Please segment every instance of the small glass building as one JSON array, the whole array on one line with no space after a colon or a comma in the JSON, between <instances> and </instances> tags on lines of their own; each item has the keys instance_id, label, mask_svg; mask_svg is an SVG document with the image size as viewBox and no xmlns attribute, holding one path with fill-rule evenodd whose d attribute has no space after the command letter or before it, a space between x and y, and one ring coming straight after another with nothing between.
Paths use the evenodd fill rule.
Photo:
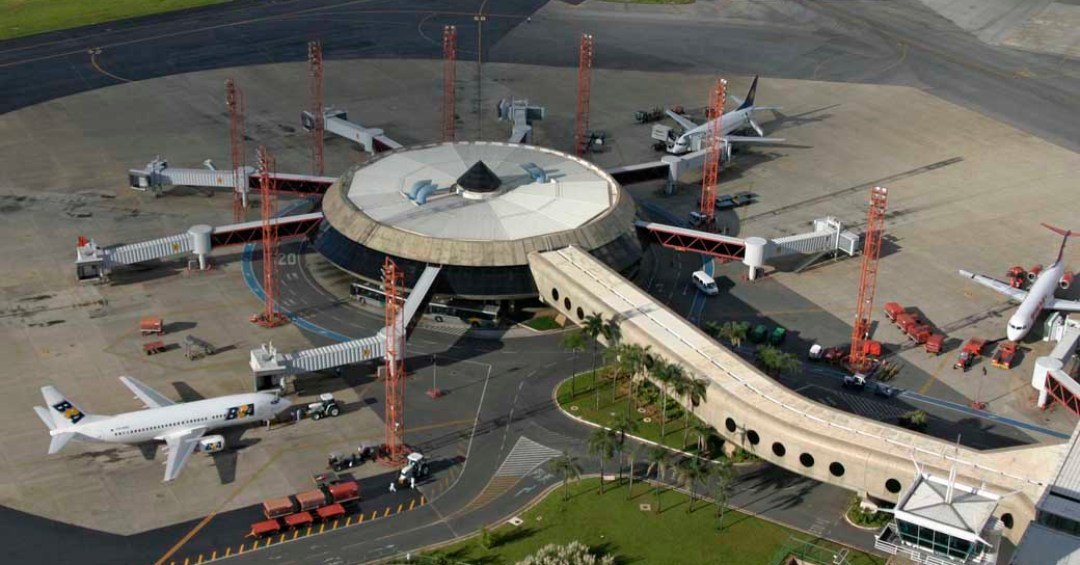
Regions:
<instances>
[{"instance_id":1,"label":"small glass building","mask_svg":"<svg viewBox=\"0 0 1080 565\"><path fill-rule=\"evenodd\" d=\"M944 564L960 563L967 564L996 563L1002 530L1002 526L994 514L1001 496L989 492L957 483L954 477L945 479L919 471L912 485L901 497L893 512L895 519L878 534L875 545L877 549L893 555L901 554L917 563Z\"/></svg>"}]
</instances>

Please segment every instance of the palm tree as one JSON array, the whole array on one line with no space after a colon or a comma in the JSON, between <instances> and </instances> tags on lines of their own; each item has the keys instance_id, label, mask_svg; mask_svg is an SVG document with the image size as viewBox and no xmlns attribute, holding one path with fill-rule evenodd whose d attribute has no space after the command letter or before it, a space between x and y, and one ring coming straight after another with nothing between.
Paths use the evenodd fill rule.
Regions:
<instances>
[{"instance_id":1,"label":"palm tree","mask_svg":"<svg viewBox=\"0 0 1080 565\"><path fill-rule=\"evenodd\" d=\"M668 405L668 394L669 388L681 386L681 382L685 379L685 372L681 365L662 362L656 375L656 379L660 380L662 393L661 410L661 430L660 443L663 443L666 433L666 417Z\"/></svg>"},{"instance_id":2,"label":"palm tree","mask_svg":"<svg viewBox=\"0 0 1080 565\"><path fill-rule=\"evenodd\" d=\"M795 355L784 352L773 346L769 345L762 345L757 348L756 355L757 358L768 373L773 374L783 373L788 374L798 373L802 367L802 363Z\"/></svg>"},{"instance_id":3,"label":"palm tree","mask_svg":"<svg viewBox=\"0 0 1080 565\"><path fill-rule=\"evenodd\" d=\"M566 333L561 343L562 347L572 352L571 400L576 397L576 359L578 354L586 348L586 338L582 330Z\"/></svg>"},{"instance_id":4,"label":"palm tree","mask_svg":"<svg viewBox=\"0 0 1080 565\"><path fill-rule=\"evenodd\" d=\"M748 324L741 322L737 322L729 321L720 326L716 330L716 337L722 338L730 342L734 348L738 348L747 337L748 331Z\"/></svg>"},{"instance_id":5,"label":"palm tree","mask_svg":"<svg viewBox=\"0 0 1080 565\"><path fill-rule=\"evenodd\" d=\"M633 369L631 357L632 357L631 349L635 346L621 343L613 347L609 347L605 352L606 360L614 365L612 395L612 404L617 400L618 384L619 378L624 374L630 375Z\"/></svg>"},{"instance_id":6,"label":"palm tree","mask_svg":"<svg viewBox=\"0 0 1080 565\"><path fill-rule=\"evenodd\" d=\"M632 345L629 354L633 367L629 384L628 393L627 415L632 418L635 408L635 387L651 358L650 352L651 346Z\"/></svg>"},{"instance_id":7,"label":"palm tree","mask_svg":"<svg viewBox=\"0 0 1080 565\"><path fill-rule=\"evenodd\" d=\"M598 457L600 461L600 477L599 494L603 494L604 488L604 463L609 459L613 457L615 453L617 440L615 432L606 428L596 428L590 436L588 442L588 452Z\"/></svg>"},{"instance_id":8,"label":"palm tree","mask_svg":"<svg viewBox=\"0 0 1080 565\"><path fill-rule=\"evenodd\" d=\"M706 440L714 433L714 429L706 423L700 420L696 420L694 424L694 431L697 436L697 442L698 452L704 454L706 449Z\"/></svg>"},{"instance_id":9,"label":"palm tree","mask_svg":"<svg viewBox=\"0 0 1080 565\"><path fill-rule=\"evenodd\" d=\"M622 473L621 457L625 443L627 434L632 433L637 430L638 424L636 420L626 415L618 415L611 428L616 435L616 449L619 455L620 463L618 472L620 481Z\"/></svg>"},{"instance_id":10,"label":"palm tree","mask_svg":"<svg viewBox=\"0 0 1080 565\"><path fill-rule=\"evenodd\" d=\"M669 452L664 447L656 446L650 449L647 455L647 459L649 463L646 473L646 478L653 469L656 468L656 485L654 488L657 504L657 513L661 512L661 501L660 494L661 476L666 475L670 459Z\"/></svg>"},{"instance_id":11,"label":"palm tree","mask_svg":"<svg viewBox=\"0 0 1080 565\"><path fill-rule=\"evenodd\" d=\"M639 444L633 444L627 455L628 461L628 473L629 481L628 496L627 500L630 500L633 496L634 467L637 457L639 448Z\"/></svg>"},{"instance_id":12,"label":"palm tree","mask_svg":"<svg viewBox=\"0 0 1080 565\"><path fill-rule=\"evenodd\" d=\"M592 371L593 385L596 392L596 409L599 410L599 381L596 372L597 361L598 339L605 331L607 325L601 315L595 312L583 319L582 332L590 338L592 342Z\"/></svg>"},{"instance_id":13,"label":"palm tree","mask_svg":"<svg viewBox=\"0 0 1080 565\"><path fill-rule=\"evenodd\" d=\"M575 457L570 456L565 450L562 455L552 460L548 464L549 470L554 474L561 476L563 484L563 499L564 501L569 499L568 485L571 480L576 479L580 476L581 469L577 462Z\"/></svg>"},{"instance_id":14,"label":"palm tree","mask_svg":"<svg viewBox=\"0 0 1080 565\"><path fill-rule=\"evenodd\" d=\"M710 473L709 464L697 457L684 459L676 466L676 470L680 483L684 486L688 487L690 492L690 501L687 509L687 513L692 512L693 507L696 496L696 491L697 483L702 480L707 478Z\"/></svg>"},{"instance_id":15,"label":"palm tree","mask_svg":"<svg viewBox=\"0 0 1080 565\"><path fill-rule=\"evenodd\" d=\"M713 496L714 500L717 505L718 529L722 529L724 516L726 512L730 497L730 493L733 482L732 462L728 459L724 458L717 463L712 470L712 474L714 478L712 485Z\"/></svg>"},{"instance_id":16,"label":"palm tree","mask_svg":"<svg viewBox=\"0 0 1080 565\"><path fill-rule=\"evenodd\" d=\"M690 407L689 411L684 412L684 435L683 444L685 446L690 428L690 417L696 408L702 402L706 399L708 381L691 375L685 381L685 385L682 394Z\"/></svg>"}]
</instances>

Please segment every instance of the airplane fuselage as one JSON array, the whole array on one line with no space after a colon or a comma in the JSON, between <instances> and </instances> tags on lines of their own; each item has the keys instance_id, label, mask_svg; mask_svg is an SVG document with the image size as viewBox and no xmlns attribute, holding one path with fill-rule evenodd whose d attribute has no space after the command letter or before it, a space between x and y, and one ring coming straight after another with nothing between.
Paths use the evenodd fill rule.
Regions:
<instances>
[{"instance_id":1,"label":"airplane fuselage","mask_svg":"<svg viewBox=\"0 0 1080 565\"><path fill-rule=\"evenodd\" d=\"M727 135L750 127L752 108L742 109L724 113L720 119L720 135ZM673 140L668 147L668 152L677 155L690 152L693 146L693 139L705 136L710 123L716 123L716 118L685 132Z\"/></svg>"},{"instance_id":2,"label":"airplane fuselage","mask_svg":"<svg viewBox=\"0 0 1080 565\"><path fill-rule=\"evenodd\" d=\"M1018 342L1028 334L1045 305L1053 298L1060 279L1064 272L1064 265L1059 260L1041 272L1028 290L1028 294L1008 321L1006 335L1010 341Z\"/></svg>"},{"instance_id":3,"label":"airplane fuselage","mask_svg":"<svg viewBox=\"0 0 1080 565\"><path fill-rule=\"evenodd\" d=\"M157 440L172 432L200 427L210 430L246 424L271 419L291 404L268 392L232 395L97 418L71 427L51 431L52 436L64 432L77 432L82 439L100 442L134 444Z\"/></svg>"}]
</instances>

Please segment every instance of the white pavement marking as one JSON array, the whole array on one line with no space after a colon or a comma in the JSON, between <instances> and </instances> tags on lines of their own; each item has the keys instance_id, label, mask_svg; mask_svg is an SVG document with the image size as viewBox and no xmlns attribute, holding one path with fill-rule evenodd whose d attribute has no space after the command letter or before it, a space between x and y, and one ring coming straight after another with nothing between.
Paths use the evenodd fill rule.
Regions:
<instances>
[{"instance_id":1,"label":"white pavement marking","mask_svg":"<svg viewBox=\"0 0 1080 565\"><path fill-rule=\"evenodd\" d=\"M517 441L504 462L495 472L495 476L523 477L547 461L562 454L560 452L522 436Z\"/></svg>"}]
</instances>

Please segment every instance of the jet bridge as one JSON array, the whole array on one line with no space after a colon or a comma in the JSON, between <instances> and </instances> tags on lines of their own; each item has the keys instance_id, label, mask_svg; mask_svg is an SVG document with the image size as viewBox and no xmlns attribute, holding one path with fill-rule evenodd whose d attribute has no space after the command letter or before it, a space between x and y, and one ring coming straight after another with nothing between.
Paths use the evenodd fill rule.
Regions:
<instances>
[{"instance_id":1,"label":"jet bridge","mask_svg":"<svg viewBox=\"0 0 1080 565\"><path fill-rule=\"evenodd\" d=\"M363 151L373 155L379 152L396 150L402 148L402 145L389 138L381 128L367 128L361 125L348 121L346 111L332 108L325 108L323 114L324 130L352 141L360 145ZM301 126L307 131L311 131L315 126L314 115L309 111L302 111L301 116Z\"/></svg>"},{"instance_id":2,"label":"jet bridge","mask_svg":"<svg viewBox=\"0 0 1080 565\"><path fill-rule=\"evenodd\" d=\"M77 280L106 280L114 268L160 259L191 254L197 263L190 266L202 271L207 268L207 255L215 248L254 242L262 239L262 221L253 221L222 226L197 225L190 228L186 233L173 235L142 242L105 247L100 246L91 238L79 237L76 253L76 270ZM284 239L304 236L317 226L323 217L321 212L281 217L270 220L272 225L276 225L279 237Z\"/></svg>"},{"instance_id":3,"label":"jet bridge","mask_svg":"<svg viewBox=\"0 0 1080 565\"><path fill-rule=\"evenodd\" d=\"M182 168L171 168L167 160L157 157L141 169L130 169L128 172L130 188L159 194L168 186L186 186L216 189L226 188L241 192L246 206L248 193L259 190L260 177L255 167L245 166L235 176L231 169L221 170L215 169L211 160L204 161L205 169ZM275 192L297 194L323 194L337 178L331 177L278 173L274 172L271 176L275 181ZM241 187L236 187L235 177L246 179Z\"/></svg>"},{"instance_id":4,"label":"jet bridge","mask_svg":"<svg viewBox=\"0 0 1080 565\"><path fill-rule=\"evenodd\" d=\"M828 217L813 220L814 231L771 239L756 237L742 238L652 222L636 221L635 225L644 239L678 251L699 253L725 261L740 261L750 268L751 280L767 260L798 254L810 254L832 251L842 252L852 256L856 253L860 238L857 234L846 230L836 218Z\"/></svg>"},{"instance_id":5,"label":"jet bridge","mask_svg":"<svg viewBox=\"0 0 1080 565\"><path fill-rule=\"evenodd\" d=\"M255 381L255 390L265 390L279 385L282 377L324 370L381 358L386 351L385 328L372 336L316 348L281 354L270 344L264 344L250 352L250 365ZM424 302L428 299L442 266L427 265L421 274L406 299L402 312L405 327L411 327Z\"/></svg>"},{"instance_id":6,"label":"jet bridge","mask_svg":"<svg viewBox=\"0 0 1080 565\"><path fill-rule=\"evenodd\" d=\"M511 122L512 126L509 142L514 143L530 144L532 140L533 122L543 120L545 113L545 107L529 105L528 100L510 99L501 99L497 106L498 120Z\"/></svg>"}]
</instances>

